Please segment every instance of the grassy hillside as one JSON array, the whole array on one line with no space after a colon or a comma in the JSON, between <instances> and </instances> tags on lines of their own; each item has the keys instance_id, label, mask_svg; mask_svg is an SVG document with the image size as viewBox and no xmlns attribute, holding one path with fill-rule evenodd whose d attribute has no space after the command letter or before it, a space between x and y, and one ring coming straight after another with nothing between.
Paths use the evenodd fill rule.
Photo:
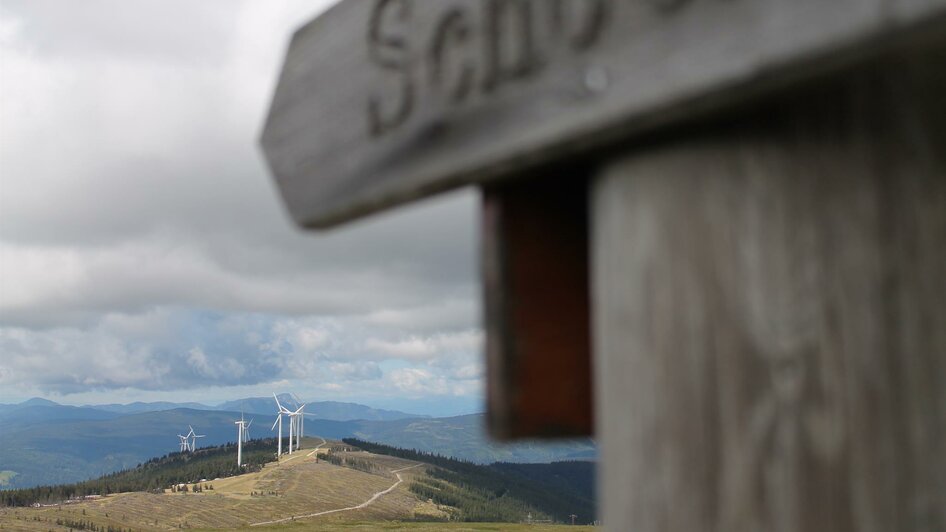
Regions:
<instances>
[{"instance_id":1,"label":"grassy hillside","mask_svg":"<svg viewBox=\"0 0 946 532\"><path fill-rule=\"evenodd\" d=\"M64 420L26 426L14 424L5 426L0 435L0 469L18 472L6 488L28 487L37 485L67 483L96 477L103 474L132 467L153 457L164 455L179 449L177 434L187 434L189 424L206 437L198 440L198 446L213 446L235 441L237 433L232 420L240 418L238 413L180 409L168 411L143 413L96 420ZM264 419L257 418L251 430L251 435L262 434L270 437L268 430L274 418Z\"/></svg>"},{"instance_id":2,"label":"grassy hillside","mask_svg":"<svg viewBox=\"0 0 946 532\"><path fill-rule=\"evenodd\" d=\"M118 470L130 468L153 457L165 455L178 449L178 434L186 433L190 424L207 437L197 441L199 446L213 446L235 441L237 431L232 422L240 416L239 412L180 409L124 415L87 409L40 404L29 408L56 409L93 419L60 418L46 419L42 423L0 422L0 471L10 471L0 489L18 488L80 481ZM352 437L404 448L412 448L480 463L503 462L544 462L594 457L595 449L590 440L555 443L525 443L499 445L488 442L482 414L447 418L421 418L386 421L337 421L306 418L306 432L334 439ZM275 418L271 415L250 414L256 419L250 431L253 438L275 436L269 430Z\"/></svg>"},{"instance_id":3,"label":"grassy hillside","mask_svg":"<svg viewBox=\"0 0 946 532\"><path fill-rule=\"evenodd\" d=\"M347 444L372 452L427 463L437 467L426 469L426 475L417 479L411 486L411 491L424 499L455 508L454 518L465 521L514 521L531 512L537 519L549 516L564 523L574 513L586 521L592 521L596 513L594 494L595 465L588 462L559 462L548 464L515 464L499 463L486 466L442 456L352 439L345 439Z\"/></svg>"},{"instance_id":4,"label":"grassy hillside","mask_svg":"<svg viewBox=\"0 0 946 532\"><path fill-rule=\"evenodd\" d=\"M107 476L82 486L61 487L44 494L41 490L30 490L47 501L60 500L63 495L104 494L126 487L148 488L138 492L110 494L99 498L39 507L0 508L0 528L29 530L106 529L165 530L172 528L240 528L258 524L262 528L298 525L317 530L370 529L449 529L448 521L500 520L516 524L529 518L541 520L573 510L565 504L575 495L555 487L543 493L541 482L487 467L418 453L383 448L392 454L369 453L344 443L307 438L303 450L276 462L261 464L270 455L272 442L261 442L247 453L255 462L255 471L227 478L215 478L233 468L234 448L210 449L187 456L173 455L150 461L131 471ZM186 490L161 489L161 485L175 485L180 481L198 481L203 477L211 480L191 483ZM509 530L511 525L466 526L465 530ZM413 453L439 465L395 455ZM335 449L327 461L325 452ZM582 515L580 522L592 520ZM54 491L59 497L47 496ZM437 526L422 524L433 521Z\"/></svg>"},{"instance_id":5,"label":"grassy hillside","mask_svg":"<svg viewBox=\"0 0 946 532\"><path fill-rule=\"evenodd\" d=\"M114 494L94 499L36 508L0 508L0 528L23 530L76 529L92 525L99 529L165 530L175 528L241 528L257 523L274 525L295 522L333 522L340 518L373 521L414 518L415 510L423 513L425 505L407 490L407 484L420 470L417 463L385 456L369 457L377 471L370 473L334 465L317 458L314 447L321 443L321 439L305 439L303 451L267 464L258 471L221 479L209 477L209 481L189 485L186 491L157 490ZM166 463L155 468L151 473L168 477L174 463ZM235 460L235 451L221 450L228 463ZM197 476L192 467L185 477Z\"/></svg>"},{"instance_id":6,"label":"grassy hillside","mask_svg":"<svg viewBox=\"0 0 946 532\"><path fill-rule=\"evenodd\" d=\"M236 445L232 444L204 449L198 449L194 452L175 453L152 459L133 468L105 475L99 478L78 483L0 491L0 506L29 506L36 503L41 504L55 503L89 495L106 495L125 492L156 491L160 492L169 487L183 483L195 483L203 479L222 478L259 470L267 463L273 461L277 446L276 439L246 441L243 447L243 469L235 464Z\"/></svg>"},{"instance_id":7,"label":"grassy hillside","mask_svg":"<svg viewBox=\"0 0 946 532\"><path fill-rule=\"evenodd\" d=\"M380 522L374 521L346 521L330 523L311 523L305 522L292 525L280 525L276 527L255 527L255 531L278 530L302 530L316 532L371 532L382 531L386 532L417 531L439 532L444 531L473 532L591 532L598 529L591 526L571 526L558 524L483 523L448 523L440 522L434 523L391 521Z\"/></svg>"}]
</instances>

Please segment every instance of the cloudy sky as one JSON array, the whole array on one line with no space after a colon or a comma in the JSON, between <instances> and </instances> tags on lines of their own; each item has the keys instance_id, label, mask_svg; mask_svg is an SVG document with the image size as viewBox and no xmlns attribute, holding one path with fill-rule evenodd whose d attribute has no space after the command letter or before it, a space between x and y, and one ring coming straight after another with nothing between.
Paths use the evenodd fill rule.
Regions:
<instances>
[{"instance_id":1,"label":"cloudy sky","mask_svg":"<svg viewBox=\"0 0 946 532\"><path fill-rule=\"evenodd\" d=\"M214 402L289 390L308 400L345 400L430 414L455 414L481 410L483 390L476 255L476 195L470 190L375 217L325 233L300 233L288 222L256 143L290 32L331 2L246 1L0 0L0 402L14 402L36 395L71 404L164 400Z\"/></svg>"}]
</instances>

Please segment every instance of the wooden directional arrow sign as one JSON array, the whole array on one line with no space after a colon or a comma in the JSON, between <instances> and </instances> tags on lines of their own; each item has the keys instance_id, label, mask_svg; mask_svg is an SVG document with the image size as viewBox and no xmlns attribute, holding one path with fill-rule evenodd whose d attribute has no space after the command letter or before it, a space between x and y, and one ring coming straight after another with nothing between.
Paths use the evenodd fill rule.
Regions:
<instances>
[{"instance_id":1,"label":"wooden directional arrow sign","mask_svg":"<svg viewBox=\"0 0 946 532\"><path fill-rule=\"evenodd\" d=\"M942 31L946 0L345 0L298 31L292 39L262 138L265 153L293 218L304 227L322 227L464 184L496 179L545 163L741 101L765 91L863 57L917 35Z\"/></svg>"}]
</instances>

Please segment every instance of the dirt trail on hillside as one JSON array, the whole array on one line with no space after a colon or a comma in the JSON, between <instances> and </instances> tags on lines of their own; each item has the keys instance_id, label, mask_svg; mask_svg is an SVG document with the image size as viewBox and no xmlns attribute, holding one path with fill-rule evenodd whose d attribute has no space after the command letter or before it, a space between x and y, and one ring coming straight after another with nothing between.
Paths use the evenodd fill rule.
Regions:
<instances>
[{"instance_id":1,"label":"dirt trail on hillside","mask_svg":"<svg viewBox=\"0 0 946 532\"><path fill-rule=\"evenodd\" d=\"M251 524L250 526L258 526L276 524L291 521L297 519L302 519L321 516L335 513L360 509L364 508L373 503L382 496L391 492L404 481L400 474L403 471L418 467L425 464L419 463L414 465L391 471L390 472L396 475L397 481L392 485L386 489L373 494L371 498L364 502L358 505L349 507L323 511L299 516L292 516L276 520L265 521Z\"/></svg>"}]
</instances>

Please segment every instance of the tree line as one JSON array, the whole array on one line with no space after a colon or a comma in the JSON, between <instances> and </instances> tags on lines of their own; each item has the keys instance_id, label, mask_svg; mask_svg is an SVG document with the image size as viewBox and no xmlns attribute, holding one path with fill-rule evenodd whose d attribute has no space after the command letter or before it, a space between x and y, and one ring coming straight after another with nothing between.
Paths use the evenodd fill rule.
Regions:
<instances>
[{"instance_id":1,"label":"tree line","mask_svg":"<svg viewBox=\"0 0 946 532\"><path fill-rule=\"evenodd\" d=\"M437 466L429 469L424 477L420 477L410 484L410 490L422 498L457 509L455 519L466 521L490 521L513 522L525 520L530 512L534 519L551 519L562 522L570 522L570 514L578 515L581 523L595 520L596 506L593 488L594 484L595 464L591 462L566 461L547 464L520 464L498 463L482 465L434 453L394 447L347 437L344 442L372 453L388 455L426 463Z\"/></svg>"},{"instance_id":2,"label":"tree line","mask_svg":"<svg viewBox=\"0 0 946 532\"><path fill-rule=\"evenodd\" d=\"M337 466L342 466L372 474L380 472L378 468L375 464L368 460L347 456L340 456L337 454L330 452L321 456L320 459Z\"/></svg>"}]
</instances>

